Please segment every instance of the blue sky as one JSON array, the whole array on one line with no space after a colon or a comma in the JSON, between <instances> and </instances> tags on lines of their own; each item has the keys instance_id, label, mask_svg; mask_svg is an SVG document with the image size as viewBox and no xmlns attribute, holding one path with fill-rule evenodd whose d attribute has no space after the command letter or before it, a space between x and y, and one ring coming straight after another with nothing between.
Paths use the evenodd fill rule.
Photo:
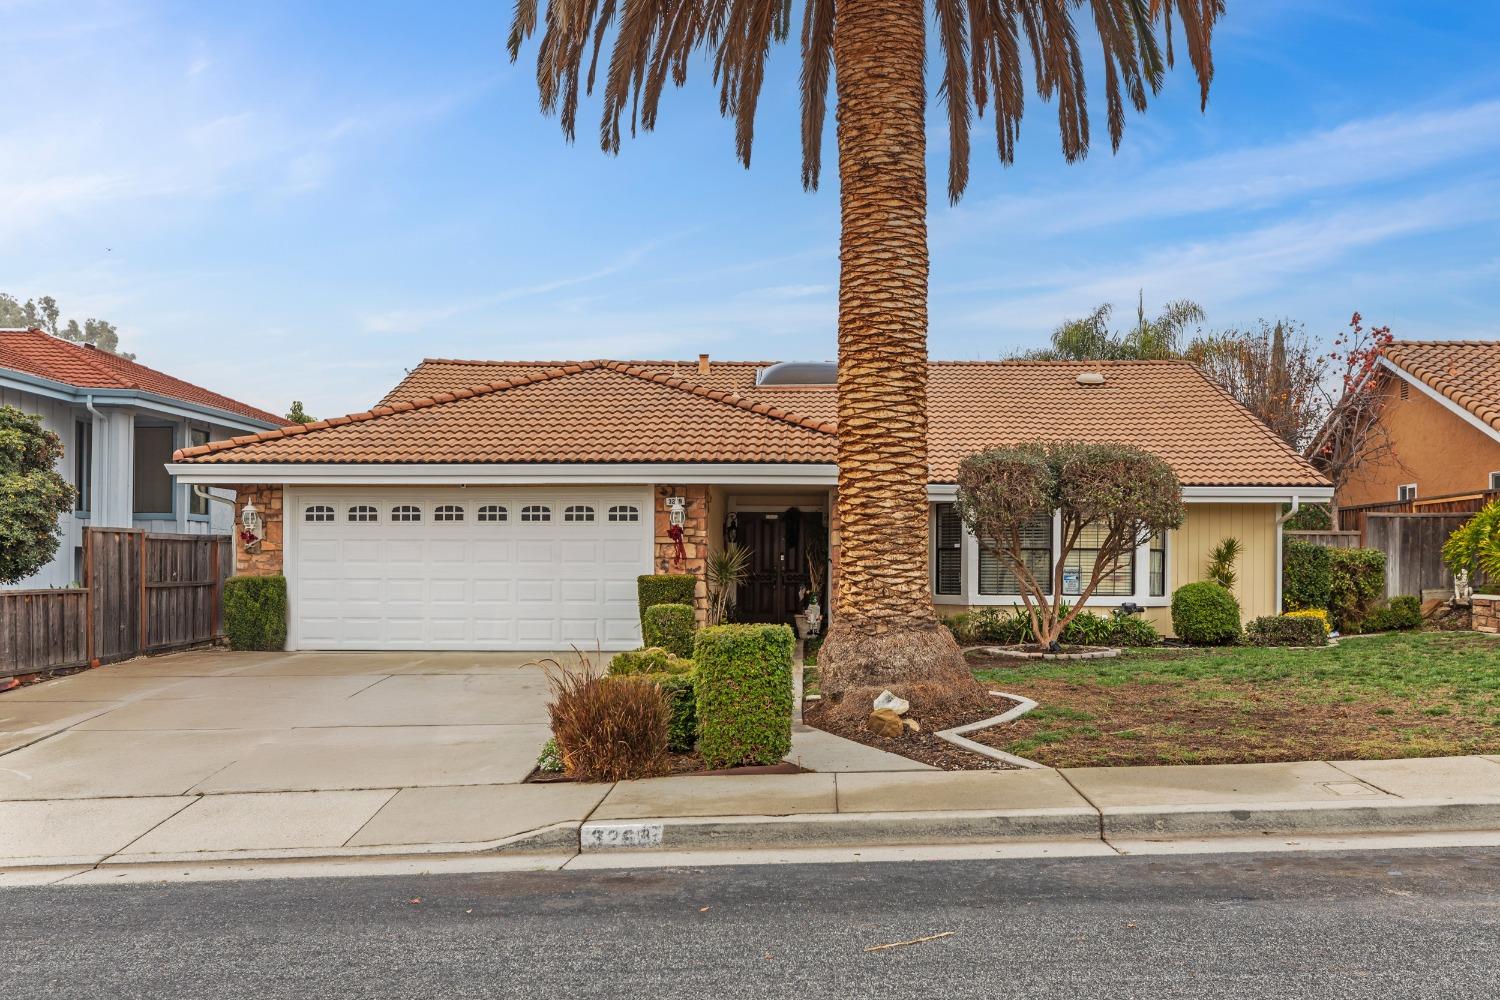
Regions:
<instances>
[{"instance_id":1,"label":"blue sky","mask_svg":"<svg viewBox=\"0 0 1500 1000\"><path fill-rule=\"evenodd\" d=\"M609 357L830 358L835 352L837 178L810 196L799 188L795 44L775 50L758 121L753 169L739 167L705 67L664 102L660 127L607 158L593 142L596 103L586 106L576 146L536 110L532 46L513 67L503 51L508 3L184 3L0 0L8 56L0 64L0 291L58 297L66 315L108 317L143 361L277 411L298 397L319 417L366 407L422 357L560 358ZM1118 156L1102 134L1082 166L1061 161L1052 106L1031 100L1015 167L1001 169L981 123L969 193L957 208L944 199L946 136L937 115L931 122L931 355L987 359L1042 342L1055 323L1109 300L1127 312L1142 288L1149 308L1179 296L1201 301L1215 327L1289 316L1328 337L1356 310L1408 337L1495 337L1500 267L1500 4L1431 5L1390 0L1232 0L1216 41L1218 73L1207 113L1199 115L1192 76L1179 67L1155 107L1131 121Z\"/></svg>"}]
</instances>

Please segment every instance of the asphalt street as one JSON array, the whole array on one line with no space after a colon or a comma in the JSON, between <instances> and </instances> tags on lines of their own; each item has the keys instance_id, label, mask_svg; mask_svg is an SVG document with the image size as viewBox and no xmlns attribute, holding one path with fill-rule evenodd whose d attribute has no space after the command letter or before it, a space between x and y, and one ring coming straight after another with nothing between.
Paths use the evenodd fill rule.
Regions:
<instances>
[{"instance_id":1,"label":"asphalt street","mask_svg":"<svg viewBox=\"0 0 1500 1000\"><path fill-rule=\"evenodd\" d=\"M599 997L846 998L1256 998L1493 997L1500 981L1500 849L830 865L281 880L147 886L0 890L0 995L10 1000L81 998L562 998ZM866 947L945 933L951 936L874 953Z\"/></svg>"}]
</instances>

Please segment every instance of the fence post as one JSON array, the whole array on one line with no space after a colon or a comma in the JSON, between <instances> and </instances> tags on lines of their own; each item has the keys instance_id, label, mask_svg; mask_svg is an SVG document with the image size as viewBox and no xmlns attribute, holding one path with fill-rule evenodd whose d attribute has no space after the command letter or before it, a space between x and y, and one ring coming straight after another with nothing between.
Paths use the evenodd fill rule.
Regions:
<instances>
[{"instance_id":1,"label":"fence post","mask_svg":"<svg viewBox=\"0 0 1500 1000\"><path fill-rule=\"evenodd\" d=\"M219 631L220 605L222 598L222 582L220 574L220 544L218 536L210 534L210 571L212 583L211 595L210 634L210 640L217 637Z\"/></svg>"},{"instance_id":2,"label":"fence post","mask_svg":"<svg viewBox=\"0 0 1500 1000\"><path fill-rule=\"evenodd\" d=\"M139 630L137 655L144 655L149 645L148 637L149 617L147 578L147 533L143 531L139 536L138 554L139 566Z\"/></svg>"},{"instance_id":3,"label":"fence post","mask_svg":"<svg viewBox=\"0 0 1500 1000\"><path fill-rule=\"evenodd\" d=\"M86 639L85 640L85 654L89 667L97 666L95 655L95 604L93 588L94 569L93 564L93 528L86 527L83 534L84 590Z\"/></svg>"}]
</instances>

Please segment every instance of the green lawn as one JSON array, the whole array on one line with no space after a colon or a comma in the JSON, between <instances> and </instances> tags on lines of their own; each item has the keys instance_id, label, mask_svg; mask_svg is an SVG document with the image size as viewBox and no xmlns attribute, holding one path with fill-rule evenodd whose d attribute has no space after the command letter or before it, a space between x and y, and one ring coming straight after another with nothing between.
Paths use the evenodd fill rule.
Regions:
<instances>
[{"instance_id":1,"label":"green lawn","mask_svg":"<svg viewBox=\"0 0 1500 1000\"><path fill-rule=\"evenodd\" d=\"M1044 763L1062 766L1372 758L1500 752L1500 638L1469 633L1409 633L1350 639L1325 650L1284 650L1252 648L1131 650L1115 660L1028 663L975 658L976 674L994 688L1035 698L1042 707L1014 724L982 734L983 741Z\"/></svg>"}]
</instances>

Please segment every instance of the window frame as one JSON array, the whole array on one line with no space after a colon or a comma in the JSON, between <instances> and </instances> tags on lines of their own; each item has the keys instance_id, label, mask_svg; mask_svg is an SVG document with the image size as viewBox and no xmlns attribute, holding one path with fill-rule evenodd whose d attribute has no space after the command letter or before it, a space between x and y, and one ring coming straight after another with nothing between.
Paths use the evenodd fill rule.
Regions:
<instances>
[{"instance_id":1,"label":"window frame","mask_svg":"<svg viewBox=\"0 0 1500 1000\"><path fill-rule=\"evenodd\" d=\"M518 521L525 524L552 523L553 505L549 502L525 503L520 507ZM539 513L543 516L535 516Z\"/></svg>"},{"instance_id":2,"label":"window frame","mask_svg":"<svg viewBox=\"0 0 1500 1000\"><path fill-rule=\"evenodd\" d=\"M467 523L467 511L465 505L454 503L443 503L435 505L432 509L432 522L436 524L460 524Z\"/></svg>"},{"instance_id":3,"label":"window frame","mask_svg":"<svg viewBox=\"0 0 1500 1000\"><path fill-rule=\"evenodd\" d=\"M327 524L338 523L338 510L335 504L323 502L304 503L302 510L302 524Z\"/></svg>"},{"instance_id":4,"label":"window frame","mask_svg":"<svg viewBox=\"0 0 1500 1000\"><path fill-rule=\"evenodd\" d=\"M1500 471L1494 471L1489 474L1489 484L1488 489L1494 491L1500 491Z\"/></svg>"},{"instance_id":5,"label":"window frame","mask_svg":"<svg viewBox=\"0 0 1500 1000\"><path fill-rule=\"evenodd\" d=\"M414 524L425 523L425 510L423 505L415 503L392 503L388 517L388 523L395 524Z\"/></svg>"},{"instance_id":6,"label":"window frame","mask_svg":"<svg viewBox=\"0 0 1500 1000\"><path fill-rule=\"evenodd\" d=\"M640 523L642 519L640 506L632 503L616 503L609 506L606 515L606 523L619 524L633 524Z\"/></svg>"},{"instance_id":7,"label":"window frame","mask_svg":"<svg viewBox=\"0 0 1500 1000\"><path fill-rule=\"evenodd\" d=\"M1051 596L1052 575L1055 564L1060 529L1059 516L1055 512L1048 520L1048 538L1045 576L1042 580L1044 594ZM973 584L975 595L985 597L1007 597L1019 602L1021 597L1018 589L1014 594L1000 591L989 593L984 590L984 561L988 553L984 546L980 545L975 537L976 554ZM997 571L1002 574L1015 575L1005 557L998 555L991 555L999 564ZM1038 546L1023 546L1023 553L1039 551Z\"/></svg>"},{"instance_id":8,"label":"window frame","mask_svg":"<svg viewBox=\"0 0 1500 1000\"><path fill-rule=\"evenodd\" d=\"M490 524L510 524L509 509L509 504L500 502L479 503L475 511L475 523ZM499 516L486 516L498 513Z\"/></svg>"},{"instance_id":9,"label":"window frame","mask_svg":"<svg viewBox=\"0 0 1500 1000\"><path fill-rule=\"evenodd\" d=\"M1418 499L1418 483L1410 483L1397 485L1397 494L1396 498L1397 502L1410 502Z\"/></svg>"},{"instance_id":10,"label":"window frame","mask_svg":"<svg viewBox=\"0 0 1500 1000\"><path fill-rule=\"evenodd\" d=\"M93 466L94 422L91 418L75 419L74 448L74 459L75 492L74 513L81 517L90 517L92 512L93 492Z\"/></svg>"},{"instance_id":11,"label":"window frame","mask_svg":"<svg viewBox=\"0 0 1500 1000\"><path fill-rule=\"evenodd\" d=\"M137 422L132 429L132 455L131 480L132 518L139 520L175 520L178 511L177 484L174 477L165 468L176 448L177 430L175 425L167 423L147 423ZM168 510L142 510L140 494L142 480L141 473L143 465L152 465L141 460L141 432L165 433L167 440L166 458L156 465L161 465L160 473L166 477Z\"/></svg>"},{"instance_id":12,"label":"window frame","mask_svg":"<svg viewBox=\"0 0 1500 1000\"><path fill-rule=\"evenodd\" d=\"M562 513L562 523L573 524L582 524L597 523L597 508L594 504L580 502L564 505Z\"/></svg>"},{"instance_id":13,"label":"window frame","mask_svg":"<svg viewBox=\"0 0 1500 1000\"><path fill-rule=\"evenodd\" d=\"M344 519L345 523L360 524L380 524L380 509L378 505L367 503L356 503L347 506Z\"/></svg>"},{"instance_id":14,"label":"window frame","mask_svg":"<svg viewBox=\"0 0 1500 1000\"><path fill-rule=\"evenodd\" d=\"M935 598L963 598L968 575L964 572L964 543L966 532L954 502L939 502L932 505L932 515L930 528L931 550L930 568L932 593ZM943 558L945 554L957 555L957 590L944 590L942 580L944 571ZM942 543L944 530L943 519L948 517L955 519L958 534L957 541L951 544Z\"/></svg>"}]
</instances>

